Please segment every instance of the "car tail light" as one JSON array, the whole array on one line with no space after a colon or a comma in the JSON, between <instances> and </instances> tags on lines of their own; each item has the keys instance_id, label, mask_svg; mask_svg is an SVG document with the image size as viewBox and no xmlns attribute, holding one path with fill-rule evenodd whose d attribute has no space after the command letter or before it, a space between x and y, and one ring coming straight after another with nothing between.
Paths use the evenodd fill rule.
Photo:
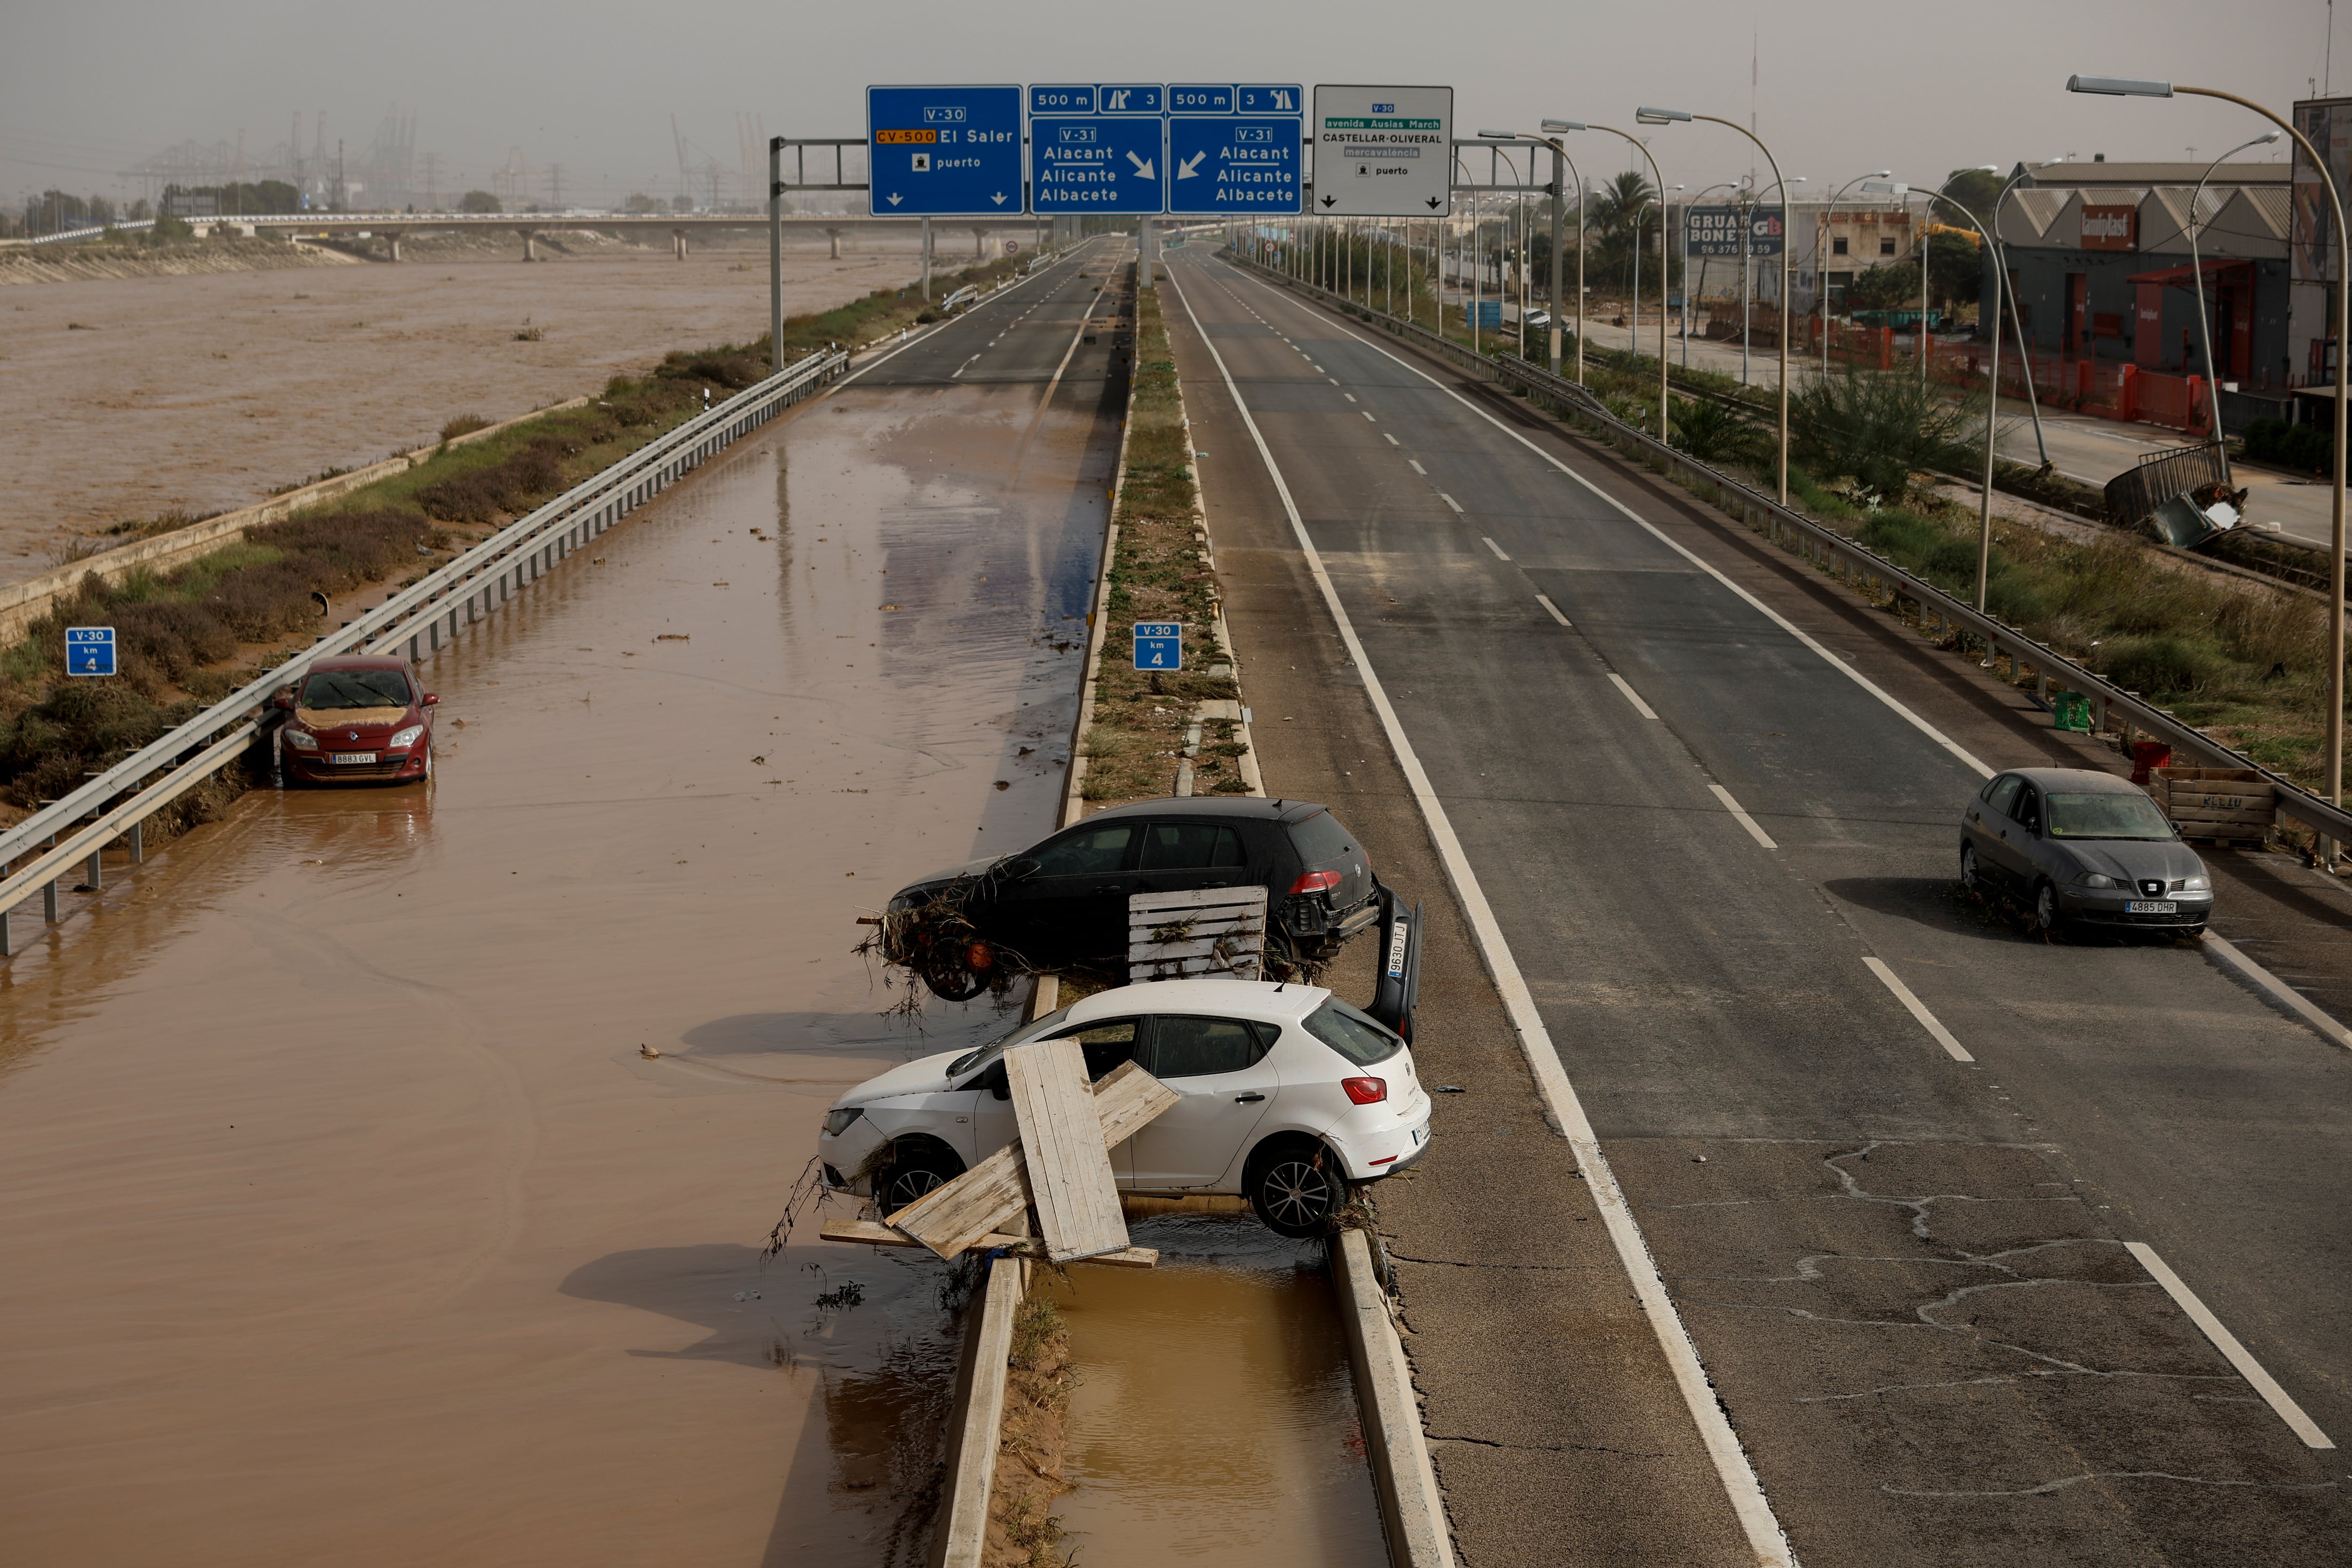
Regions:
<instances>
[{"instance_id":1,"label":"car tail light","mask_svg":"<svg viewBox=\"0 0 2352 1568\"><path fill-rule=\"evenodd\" d=\"M1383 1101L1387 1097L1387 1086L1384 1079L1377 1077L1351 1077L1341 1080L1341 1086L1352 1102L1358 1105L1367 1105Z\"/></svg>"},{"instance_id":2,"label":"car tail light","mask_svg":"<svg viewBox=\"0 0 2352 1568\"><path fill-rule=\"evenodd\" d=\"M1297 879L1290 889L1290 895L1294 896L1326 891L1336 887L1341 879L1340 872L1330 870L1306 872Z\"/></svg>"}]
</instances>

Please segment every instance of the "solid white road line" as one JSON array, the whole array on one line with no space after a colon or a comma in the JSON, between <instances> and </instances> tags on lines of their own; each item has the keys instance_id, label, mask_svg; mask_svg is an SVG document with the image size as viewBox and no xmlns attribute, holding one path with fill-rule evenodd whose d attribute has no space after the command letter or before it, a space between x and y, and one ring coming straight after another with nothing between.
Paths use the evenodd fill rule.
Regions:
<instances>
[{"instance_id":1,"label":"solid white road line","mask_svg":"<svg viewBox=\"0 0 2352 1568\"><path fill-rule=\"evenodd\" d=\"M1571 627L1571 623L1546 595L1539 594L1536 595L1538 603L1563 627Z\"/></svg>"},{"instance_id":2,"label":"solid white road line","mask_svg":"<svg viewBox=\"0 0 2352 1568\"><path fill-rule=\"evenodd\" d=\"M1212 357L1272 480L1308 567L1379 716L1503 1000L1546 1105L1568 1138L1616 1252L1655 1335L1759 1568L1793 1568L1793 1554L1648 1250L1645 1240L1560 1061L1537 1005L1454 829L1359 638L1278 466L1222 357L1171 268L1170 280Z\"/></svg>"},{"instance_id":3,"label":"solid white road line","mask_svg":"<svg viewBox=\"0 0 2352 1568\"><path fill-rule=\"evenodd\" d=\"M1636 710L1646 719L1656 721L1658 716L1622 676L1612 671L1608 673L1607 678Z\"/></svg>"},{"instance_id":4,"label":"solid white road line","mask_svg":"<svg viewBox=\"0 0 2352 1568\"><path fill-rule=\"evenodd\" d=\"M1499 561L1508 562L1512 558L1490 537L1482 536L1482 541Z\"/></svg>"},{"instance_id":5,"label":"solid white road line","mask_svg":"<svg viewBox=\"0 0 2352 1568\"><path fill-rule=\"evenodd\" d=\"M1913 710L1713 566L1536 443L1455 390L1374 342L1340 326L1336 329L1423 380L1537 455L1544 462L1573 480L1718 582L1842 674L1847 677L1979 774L1989 779L1994 771ZM1247 280L1291 304L1300 304L1279 294L1272 285L1250 276Z\"/></svg>"},{"instance_id":6,"label":"solid white road line","mask_svg":"<svg viewBox=\"0 0 2352 1568\"><path fill-rule=\"evenodd\" d=\"M2352 1032L2223 938L2209 931L2202 942L2206 950L2246 975L2331 1043L2352 1048Z\"/></svg>"},{"instance_id":7,"label":"solid white road line","mask_svg":"<svg viewBox=\"0 0 2352 1568\"><path fill-rule=\"evenodd\" d=\"M1439 492L1441 500L1458 515L1464 514L1465 509L1448 494L1443 492Z\"/></svg>"},{"instance_id":8,"label":"solid white road line","mask_svg":"<svg viewBox=\"0 0 2352 1568\"><path fill-rule=\"evenodd\" d=\"M1710 790L1762 848L1769 850L1777 849L1777 844L1740 805L1727 789L1718 784L1710 784Z\"/></svg>"},{"instance_id":9,"label":"solid white road line","mask_svg":"<svg viewBox=\"0 0 2352 1568\"><path fill-rule=\"evenodd\" d=\"M1865 955L1864 962L1923 1027L1958 1062L1974 1062L1974 1058L1882 960Z\"/></svg>"},{"instance_id":10,"label":"solid white road line","mask_svg":"<svg viewBox=\"0 0 2352 1568\"><path fill-rule=\"evenodd\" d=\"M2125 1242L2125 1246L2241 1374L2306 1446L2315 1449L2333 1449L2336 1446L2194 1293L2147 1243Z\"/></svg>"}]
</instances>

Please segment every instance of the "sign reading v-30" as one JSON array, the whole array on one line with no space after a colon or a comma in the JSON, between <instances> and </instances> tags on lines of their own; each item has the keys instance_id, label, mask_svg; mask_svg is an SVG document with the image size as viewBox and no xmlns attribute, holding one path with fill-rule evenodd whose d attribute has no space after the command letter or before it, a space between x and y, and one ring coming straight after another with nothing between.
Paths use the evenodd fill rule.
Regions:
<instances>
[{"instance_id":1,"label":"sign reading v-30","mask_svg":"<svg viewBox=\"0 0 2352 1568\"><path fill-rule=\"evenodd\" d=\"M1166 209L1163 132L1164 88L1159 84L1031 85L1029 130L1033 210L1040 214L1083 213L1159 215Z\"/></svg>"},{"instance_id":2,"label":"sign reading v-30","mask_svg":"<svg viewBox=\"0 0 2352 1568\"><path fill-rule=\"evenodd\" d=\"M934 216L988 216L1023 212L1023 89L1013 86L868 87L868 140L872 210L878 215Z\"/></svg>"},{"instance_id":3,"label":"sign reading v-30","mask_svg":"<svg viewBox=\"0 0 2352 1568\"><path fill-rule=\"evenodd\" d=\"M1312 125L1315 143L1311 210L1319 216L1442 217L1451 214L1453 89L1444 87L1320 85L1315 90Z\"/></svg>"}]
</instances>

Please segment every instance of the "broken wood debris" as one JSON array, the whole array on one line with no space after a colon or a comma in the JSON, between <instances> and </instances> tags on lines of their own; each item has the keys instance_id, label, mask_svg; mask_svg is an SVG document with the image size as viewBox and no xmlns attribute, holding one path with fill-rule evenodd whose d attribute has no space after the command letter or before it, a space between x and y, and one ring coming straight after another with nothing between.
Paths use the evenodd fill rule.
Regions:
<instances>
[{"instance_id":1,"label":"broken wood debris","mask_svg":"<svg viewBox=\"0 0 2352 1568\"><path fill-rule=\"evenodd\" d=\"M1122 1249L1129 1243L1081 1046L1076 1039L1038 1040L1010 1048L1003 1056L1012 1099L1031 1180L1032 1193L1050 1261L1062 1262Z\"/></svg>"},{"instance_id":2,"label":"broken wood debris","mask_svg":"<svg viewBox=\"0 0 2352 1568\"><path fill-rule=\"evenodd\" d=\"M839 1220L827 1223L819 1233L824 1240L899 1247L916 1247L922 1244L884 1224L867 1220ZM1071 1260L1120 1268L1150 1268L1156 1265L1158 1249L1128 1246L1117 1251ZM978 1238L973 1247L981 1250L1003 1249L1010 1253L1035 1257L1039 1238L993 1232Z\"/></svg>"}]
</instances>

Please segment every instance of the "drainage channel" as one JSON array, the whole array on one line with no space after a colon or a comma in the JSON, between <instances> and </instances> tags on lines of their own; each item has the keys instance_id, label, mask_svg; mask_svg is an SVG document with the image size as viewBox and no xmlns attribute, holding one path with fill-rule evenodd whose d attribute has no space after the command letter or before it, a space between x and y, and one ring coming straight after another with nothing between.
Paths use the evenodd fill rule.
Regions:
<instances>
[{"instance_id":1,"label":"drainage channel","mask_svg":"<svg viewBox=\"0 0 2352 1568\"><path fill-rule=\"evenodd\" d=\"M1036 1272L1031 1295L1055 1304L1066 1326L1076 1387L1068 1402L1063 1477L1073 1488L1053 1505L1076 1559L1138 1568L1192 1563L1361 1565L1385 1560L1378 1500L1360 1425L1340 1309L1321 1242L1285 1240L1244 1215L1171 1213L1133 1222L1134 1244L1160 1249L1160 1266L1150 1270L1071 1268L1064 1279Z\"/></svg>"}]
</instances>

